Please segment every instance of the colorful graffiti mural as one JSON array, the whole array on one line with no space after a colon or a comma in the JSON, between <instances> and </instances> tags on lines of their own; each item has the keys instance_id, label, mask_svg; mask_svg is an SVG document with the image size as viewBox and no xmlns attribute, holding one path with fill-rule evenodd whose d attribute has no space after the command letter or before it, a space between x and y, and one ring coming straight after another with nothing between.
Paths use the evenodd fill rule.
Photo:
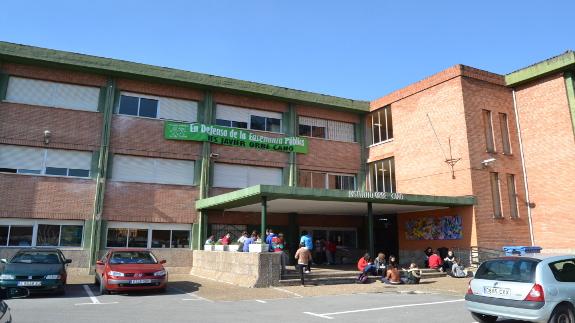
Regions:
<instances>
[{"instance_id":1,"label":"colorful graffiti mural","mask_svg":"<svg viewBox=\"0 0 575 323\"><path fill-rule=\"evenodd\" d=\"M457 215L455 216L427 217L423 217L407 221L406 224L406 239L411 240L454 240L462 238L462 217Z\"/></svg>"}]
</instances>

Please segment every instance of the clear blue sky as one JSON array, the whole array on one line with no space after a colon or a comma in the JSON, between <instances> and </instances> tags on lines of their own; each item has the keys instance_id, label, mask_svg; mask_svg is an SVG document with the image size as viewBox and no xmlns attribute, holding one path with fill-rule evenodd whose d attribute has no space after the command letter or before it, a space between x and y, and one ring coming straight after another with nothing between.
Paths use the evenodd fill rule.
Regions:
<instances>
[{"instance_id":1,"label":"clear blue sky","mask_svg":"<svg viewBox=\"0 0 575 323\"><path fill-rule=\"evenodd\" d=\"M575 48L575 0L544 1L513 0L457 1L452 0L420 1L259 0L129 1L122 0L76 1L3 1L0 10L0 40L164 66L357 99L372 100L458 63L504 74Z\"/></svg>"}]
</instances>

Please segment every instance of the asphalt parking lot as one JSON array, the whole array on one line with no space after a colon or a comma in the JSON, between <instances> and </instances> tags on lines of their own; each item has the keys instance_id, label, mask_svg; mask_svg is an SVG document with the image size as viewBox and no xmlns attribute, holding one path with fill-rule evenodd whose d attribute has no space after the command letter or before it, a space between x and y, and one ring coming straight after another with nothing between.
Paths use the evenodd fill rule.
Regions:
<instances>
[{"instance_id":1,"label":"asphalt parking lot","mask_svg":"<svg viewBox=\"0 0 575 323\"><path fill-rule=\"evenodd\" d=\"M272 322L320 322L327 321L342 322L363 320L379 322L453 322L470 323L475 322L465 308L463 298L459 295L381 289L377 292L336 295L331 294L315 296L302 295L296 291L316 292L323 287L312 286L299 289L277 288L255 289L241 289L245 299L234 297L232 301L226 297L227 291L235 294L239 291L230 285L198 279L171 282L166 293L155 293L147 292L98 295L97 286L89 284L70 284L64 296L41 295L6 301L12 309L13 322L156 322L160 321L179 322L212 322L216 321L245 322L256 320L263 320Z\"/></svg>"}]
</instances>

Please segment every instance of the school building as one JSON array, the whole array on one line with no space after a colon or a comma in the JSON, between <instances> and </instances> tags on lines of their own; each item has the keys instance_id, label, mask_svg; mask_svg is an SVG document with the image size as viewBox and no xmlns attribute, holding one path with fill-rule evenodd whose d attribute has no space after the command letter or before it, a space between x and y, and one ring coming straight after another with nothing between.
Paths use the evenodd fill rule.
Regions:
<instances>
[{"instance_id":1,"label":"school building","mask_svg":"<svg viewBox=\"0 0 575 323\"><path fill-rule=\"evenodd\" d=\"M382 251L399 256L401 262L421 258L424 247L449 247L463 254L482 249L499 249L507 245L535 245L558 252L575 251L571 231L575 224L575 202L570 197L575 190L575 93L574 89L575 55L572 51L503 76L459 64L373 101L360 101L227 78L0 41L0 258L8 257L21 247L60 246L79 271L90 269L104 249L118 247L151 248L175 270L188 271L193 265L192 250L201 249L206 236L272 228L285 234L290 248L296 248L301 230L311 231L315 239L331 239L351 254Z\"/></svg>"}]
</instances>

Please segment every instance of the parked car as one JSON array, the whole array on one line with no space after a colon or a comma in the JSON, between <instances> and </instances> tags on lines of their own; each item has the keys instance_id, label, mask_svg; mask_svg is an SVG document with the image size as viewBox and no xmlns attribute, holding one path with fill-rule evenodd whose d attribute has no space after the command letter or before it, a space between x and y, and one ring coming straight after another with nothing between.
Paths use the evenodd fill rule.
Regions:
<instances>
[{"instance_id":1,"label":"parked car","mask_svg":"<svg viewBox=\"0 0 575 323\"><path fill-rule=\"evenodd\" d=\"M163 266L166 262L165 260L158 261L156 257L149 250L139 249L115 249L107 252L105 256L97 262L95 283L99 285L101 294L119 291L144 290L152 290L165 291L167 286L168 278L167 272Z\"/></svg>"},{"instance_id":2,"label":"parked car","mask_svg":"<svg viewBox=\"0 0 575 323\"><path fill-rule=\"evenodd\" d=\"M17 287L15 288L4 288L0 289L0 323L8 323L12 322L12 318L8 304L3 299L20 298L26 297L29 295L29 291L27 288Z\"/></svg>"},{"instance_id":3,"label":"parked car","mask_svg":"<svg viewBox=\"0 0 575 323\"><path fill-rule=\"evenodd\" d=\"M0 288L19 287L25 287L32 292L50 292L64 294L66 285L67 278L66 265L72 262L70 259L66 259L62 252L57 249L30 248L19 250L8 262L5 258L0 260L3 265L0 271Z\"/></svg>"},{"instance_id":4,"label":"parked car","mask_svg":"<svg viewBox=\"0 0 575 323\"><path fill-rule=\"evenodd\" d=\"M528 254L523 256L517 256L501 257L486 261L479 266L474 278L470 281L467 293L465 297L467 308L477 322L496 322L497 317L535 322L566 323L575 323L574 313L575 303L575 255L562 255Z\"/></svg>"}]
</instances>

